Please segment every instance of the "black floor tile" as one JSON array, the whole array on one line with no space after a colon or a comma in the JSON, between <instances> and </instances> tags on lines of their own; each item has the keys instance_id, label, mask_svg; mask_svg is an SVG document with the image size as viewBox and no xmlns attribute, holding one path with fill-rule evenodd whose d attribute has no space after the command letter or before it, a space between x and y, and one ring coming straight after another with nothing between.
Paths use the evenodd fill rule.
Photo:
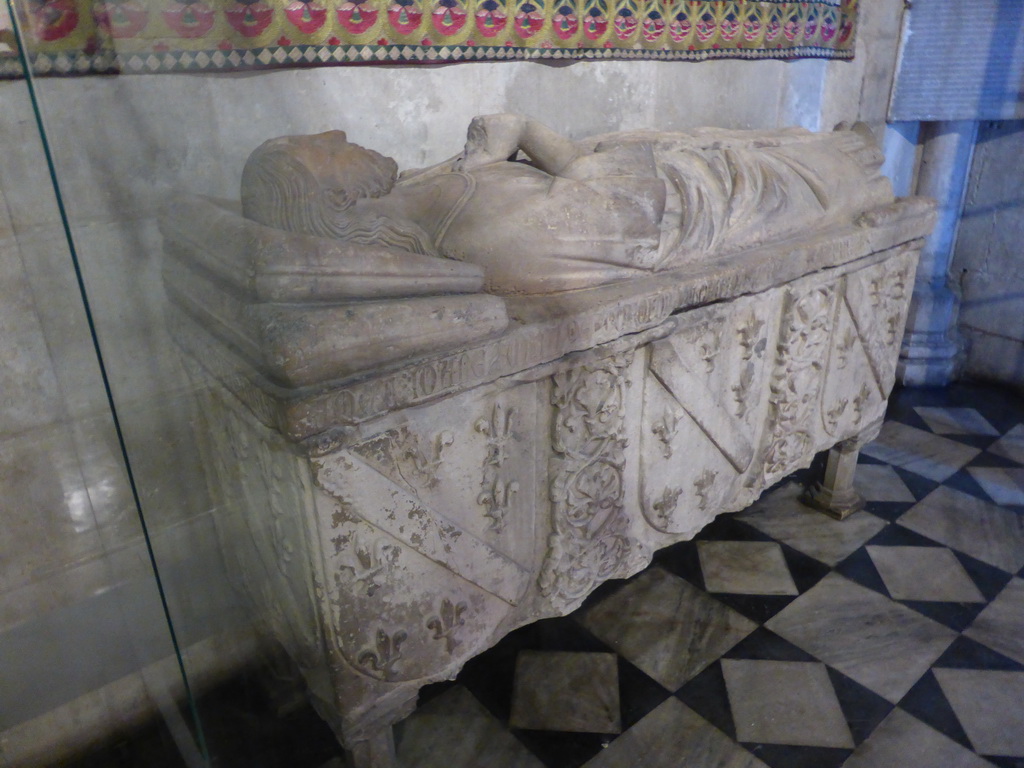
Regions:
<instances>
[{"instance_id":1,"label":"black floor tile","mask_svg":"<svg viewBox=\"0 0 1024 768\"><path fill-rule=\"evenodd\" d=\"M938 487L940 483L899 467L894 467L897 474L903 481L914 497L919 501L923 499Z\"/></svg>"},{"instance_id":2,"label":"black floor tile","mask_svg":"<svg viewBox=\"0 0 1024 768\"><path fill-rule=\"evenodd\" d=\"M894 392L889 402L886 415L886 421L894 421L929 432L932 431L927 424L917 413L913 408L923 405L931 407L941 407L946 404L936 401L929 401L922 397L923 393L919 391L911 393L908 389L898 393Z\"/></svg>"},{"instance_id":3,"label":"black floor tile","mask_svg":"<svg viewBox=\"0 0 1024 768\"><path fill-rule=\"evenodd\" d=\"M716 661L686 683L675 695L696 713L734 740L736 735L734 721L729 703L726 685L720 661Z\"/></svg>"},{"instance_id":4,"label":"black floor tile","mask_svg":"<svg viewBox=\"0 0 1024 768\"><path fill-rule=\"evenodd\" d=\"M942 436L955 441L984 451L1001 436L998 435L962 434L944 434Z\"/></svg>"},{"instance_id":5,"label":"black floor tile","mask_svg":"<svg viewBox=\"0 0 1024 768\"><path fill-rule=\"evenodd\" d=\"M1021 464L1009 458L993 453L984 451L969 462L965 467L995 467L1012 469L1021 467Z\"/></svg>"},{"instance_id":6,"label":"black floor tile","mask_svg":"<svg viewBox=\"0 0 1024 768\"><path fill-rule=\"evenodd\" d=\"M1024 757L1015 757L993 756L985 755L984 758L999 768L1024 768Z\"/></svg>"},{"instance_id":7,"label":"black floor tile","mask_svg":"<svg viewBox=\"0 0 1024 768\"><path fill-rule=\"evenodd\" d=\"M623 732L639 721L672 694L624 658L618 656L618 667L621 723Z\"/></svg>"},{"instance_id":8,"label":"black floor tile","mask_svg":"<svg viewBox=\"0 0 1024 768\"><path fill-rule=\"evenodd\" d=\"M780 543L784 557L798 592L802 594L810 589L825 577L831 570L828 566L818 560L803 553L788 545Z\"/></svg>"},{"instance_id":9,"label":"black floor tile","mask_svg":"<svg viewBox=\"0 0 1024 768\"><path fill-rule=\"evenodd\" d=\"M705 583L695 541L685 541L658 552L653 559L653 563L684 579L700 589L705 590Z\"/></svg>"},{"instance_id":10,"label":"black floor tile","mask_svg":"<svg viewBox=\"0 0 1024 768\"><path fill-rule=\"evenodd\" d=\"M995 384L962 382L953 384L945 390L948 405L955 407L973 407L997 430L1003 434L1024 420L1024 402L1019 394L1010 389Z\"/></svg>"},{"instance_id":11,"label":"black floor tile","mask_svg":"<svg viewBox=\"0 0 1024 768\"><path fill-rule=\"evenodd\" d=\"M956 715L941 689L933 673L929 670L921 679L904 697L899 703L899 707L966 748L974 750Z\"/></svg>"},{"instance_id":12,"label":"black floor tile","mask_svg":"<svg viewBox=\"0 0 1024 768\"><path fill-rule=\"evenodd\" d=\"M732 515L721 515L716 518L697 534L693 541L752 541L766 542L774 541L771 537L752 526Z\"/></svg>"},{"instance_id":13,"label":"black floor tile","mask_svg":"<svg viewBox=\"0 0 1024 768\"><path fill-rule=\"evenodd\" d=\"M457 680L463 685L497 718L507 724L510 717L516 659L519 649L515 643L501 643L480 656L470 660L459 674Z\"/></svg>"},{"instance_id":14,"label":"black floor tile","mask_svg":"<svg viewBox=\"0 0 1024 768\"><path fill-rule=\"evenodd\" d=\"M748 750L771 768L840 768L853 752L849 749L766 744L743 744Z\"/></svg>"},{"instance_id":15,"label":"black floor tile","mask_svg":"<svg viewBox=\"0 0 1024 768\"><path fill-rule=\"evenodd\" d=\"M1007 671L1024 671L1024 665L999 653L976 641L966 636L960 635L933 665L933 668L979 669Z\"/></svg>"},{"instance_id":16,"label":"black floor tile","mask_svg":"<svg viewBox=\"0 0 1024 768\"><path fill-rule=\"evenodd\" d=\"M450 680L426 685L420 688L418 695L417 702L418 707L423 706L458 684L455 680Z\"/></svg>"},{"instance_id":17,"label":"black floor tile","mask_svg":"<svg viewBox=\"0 0 1024 768\"><path fill-rule=\"evenodd\" d=\"M943 545L916 532L902 526L897 523L885 527L881 530L864 545L867 546L907 546L942 547Z\"/></svg>"},{"instance_id":18,"label":"black floor tile","mask_svg":"<svg viewBox=\"0 0 1024 768\"><path fill-rule=\"evenodd\" d=\"M1001 569L981 561L957 550L951 550L974 582L985 599L990 602L1000 594L1012 577L1011 574Z\"/></svg>"},{"instance_id":19,"label":"black floor tile","mask_svg":"<svg viewBox=\"0 0 1024 768\"><path fill-rule=\"evenodd\" d=\"M957 603L937 601L927 601L901 600L900 603L915 611L956 631L960 632L967 628L984 608L986 604L980 603Z\"/></svg>"},{"instance_id":20,"label":"black floor tile","mask_svg":"<svg viewBox=\"0 0 1024 768\"><path fill-rule=\"evenodd\" d=\"M602 748L613 740L611 736L599 734L528 730L511 728L510 732L534 755L548 768L578 768L595 756Z\"/></svg>"},{"instance_id":21,"label":"black floor tile","mask_svg":"<svg viewBox=\"0 0 1024 768\"><path fill-rule=\"evenodd\" d=\"M894 522L915 504L912 502L886 502L868 501L865 506L865 510L889 522Z\"/></svg>"},{"instance_id":22,"label":"black floor tile","mask_svg":"<svg viewBox=\"0 0 1024 768\"><path fill-rule=\"evenodd\" d=\"M944 485L980 499L986 502L993 503L993 499L988 494L966 469L961 469L945 481Z\"/></svg>"},{"instance_id":23,"label":"black floor tile","mask_svg":"<svg viewBox=\"0 0 1024 768\"><path fill-rule=\"evenodd\" d=\"M861 547L836 566L835 571L854 582L888 597L889 593L868 552L865 547Z\"/></svg>"},{"instance_id":24,"label":"black floor tile","mask_svg":"<svg viewBox=\"0 0 1024 768\"><path fill-rule=\"evenodd\" d=\"M753 632L724 654L722 658L737 659L806 662L818 661L815 657L767 629L760 627Z\"/></svg>"},{"instance_id":25,"label":"black floor tile","mask_svg":"<svg viewBox=\"0 0 1024 768\"><path fill-rule=\"evenodd\" d=\"M828 666L827 670L838 700L856 745L866 740L875 729L890 712L894 708L893 704L835 669Z\"/></svg>"},{"instance_id":26,"label":"black floor tile","mask_svg":"<svg viewBox=\"0 0 1024 768\"><path fill-rule=\"evenodd\" d=\"M864 453L860 453L858 456L858 464L875 465L883 465L888 463L884 461L868 455Z\"/></svg>"},{"instance_id":27,"label":"black floor tile","mask_svg":"<svg viewBox=\"0 0 1024 768\"><path fill-rule=\"evenodd\" d=\"M764 623L780 612L795 600L797 596L754 595L726 593L709 593L716 599L758 624Z\"/></svg>"}]
</instances>

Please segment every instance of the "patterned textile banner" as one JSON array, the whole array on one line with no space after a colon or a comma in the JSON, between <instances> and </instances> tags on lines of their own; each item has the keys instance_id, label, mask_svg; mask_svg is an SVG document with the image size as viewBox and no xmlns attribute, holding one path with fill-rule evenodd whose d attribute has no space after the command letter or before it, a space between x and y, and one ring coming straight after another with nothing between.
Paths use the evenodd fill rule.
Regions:
<instances>
[{"instance_id":1,"label":"patterned textile banner","mask_svg":"<svg viewBox=\"0 0 1024 768\"><path fill-rule=\"evenodd\" d=\"M702 60L712 58L851 58L858 0L819 0L812 2L733 0L14 0L33 68L38 74L67 74L251 69L347 63L430 63L469 60L538 59L631 59ZM15 56L0 54L0 75L16 75L19 69Z\"/></svg>"}]
</instances>

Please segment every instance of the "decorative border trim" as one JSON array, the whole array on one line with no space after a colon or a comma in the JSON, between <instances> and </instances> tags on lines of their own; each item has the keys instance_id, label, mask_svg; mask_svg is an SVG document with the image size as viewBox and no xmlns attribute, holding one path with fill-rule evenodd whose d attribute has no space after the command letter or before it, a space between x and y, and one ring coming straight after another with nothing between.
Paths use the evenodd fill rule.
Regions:
<instances>
[{"instance_id":1,"label":"decorative border trim","mask_svg":"<svg viewBox=\"0 0 1024 768\"><path fill-rule=\"evenodd\" d=\"M92 54L79 53L37 54L31 58L31 65L36 76L66 76L93 74L149 74L169 72L268 70L309 66L325 66L351 64L386 64L390 63L429 64L465 61L562 60L648 60L697 62L716 59L783 60L801 58L853 60L854 51L812 47L770 50L720 49L697 51L657 51L610 49L529 49L498 46L351 46L339 47L299 45L225 52L221 50L118 54ZM0 78L22 77L22 67L17 58L0 59Z\"/></svg>"},{"instance_id":2,"label":"decorative border trim","mask_svg":"<svg viewBox=\"0 0 1024 768\"><path fill-rule=\"evenodd\" d=\"M726 58L754 60L808 58L853 59L858 0L493 0L16 0L31 70L41 76L99 74L253 70L348 64L426 64L468 61L539 60L618 60L701 61ZM21 64L8 46L0 48L0 78L21 77Z\"/></svg>"}]
</instances>

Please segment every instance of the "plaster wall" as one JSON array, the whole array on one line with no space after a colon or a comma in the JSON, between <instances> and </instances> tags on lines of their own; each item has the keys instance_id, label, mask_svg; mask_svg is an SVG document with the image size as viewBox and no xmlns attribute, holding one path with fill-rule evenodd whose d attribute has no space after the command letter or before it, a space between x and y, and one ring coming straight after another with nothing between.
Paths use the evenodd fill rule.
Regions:
<instances>
[{"instance_id":1,"label":"plaster wall","mask_svg":"<svg viewBox=\"0 0 1024 768\"><path fill-rule=\"evenodd\" d=\"M959 282L962 293L959 328L967 344L965 375L971 377L1001 382L1024 391L1024 193L1020 184L1024 175L1024 122L1020 121L985 122L980 126L963 214L961 219L952 268L953 278Z\"/></svg>"},{"instance_id":2,"label":"plaster wall","mask_svg":"<svg viewBox=\"0 0 1024 768\"><path fill-rule=\"evenodd\" d=\"M769 129L795 124L822 131L841 121L865 120L881 141L897 49L902 0L863 3L854 62L586 62L557 66L526 62L479 63L422 67L357 66L257 73L54 78L35 82L105 362L159 564L166 569L172 617L186 640L197 644L233 627L240 608L227 585L216 549L216 517L192 434L192 381L187 379L164 326L157 216L178 189L236 199L243 161L254 147L272 136L343 128L352 140L395 157L402 169L436 162L460 151L468 122L475 114L520 111L572 137L643 127L678 131L703 125ZM153 616L144 549L71 268L71 263L24 82L0 84L0 328L8 345L0 375L0 482L4 508L0 524L0 647L15 629L28 646L46 633L39 622L65 610L84 633L115 651L146 647L134 667L140 671L170 651L156 634L133 638L120 627L100 627L77 611L90 596L116 585L144 585L122 592L121 614ZM18 732L27 750L49 711L59 720L61 700L105 685L100 678L83 681L36 708L32 727ZM208 645L185 662L190 673L239 660L236 648ZM139 705L129 696L111 704L96 722L116 725L121 710Z\"/></svg>"}]
</instances>

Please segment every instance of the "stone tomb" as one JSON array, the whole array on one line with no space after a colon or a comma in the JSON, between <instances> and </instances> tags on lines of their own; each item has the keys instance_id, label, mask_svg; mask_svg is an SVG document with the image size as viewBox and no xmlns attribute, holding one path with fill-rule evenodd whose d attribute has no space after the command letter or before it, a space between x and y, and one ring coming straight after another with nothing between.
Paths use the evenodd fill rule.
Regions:
<instances>
[{"instance_id":1,"label":"stone tomb","mask_svg":"<svg viewBox=\"0 0 1024 768\"><path fill-rule=\"evenodd\" d=\"M236 205L197 197L178 198L162 222L170 323L199 391L200 425L214 491L224 503L217 522L226 558L265 626L301 668L316 706L361 766L389 766L394 759L389 726L412 711L421 685L454 677L465 662L520 625L573 611L601 582L639 572L660 547L693 536L719 513L741 510L781 478L832 448L816 503L840 517L857 507L851 485L858 447L876 435L891 390L919 248L933 221L932 204L922 199L895 200L878 172L881 156L865 132L625 134L572 144L515 115L474 120L464 154L424 171L352 190L341 177L357 173L341 132L271 141L279 167L246 166L242 215ZM267 187L266 174L284 174L286 194ZM305 190L293 180L313 168ZM519 150L530 162L508 162Z\"/></svg>"}]
</instances>

